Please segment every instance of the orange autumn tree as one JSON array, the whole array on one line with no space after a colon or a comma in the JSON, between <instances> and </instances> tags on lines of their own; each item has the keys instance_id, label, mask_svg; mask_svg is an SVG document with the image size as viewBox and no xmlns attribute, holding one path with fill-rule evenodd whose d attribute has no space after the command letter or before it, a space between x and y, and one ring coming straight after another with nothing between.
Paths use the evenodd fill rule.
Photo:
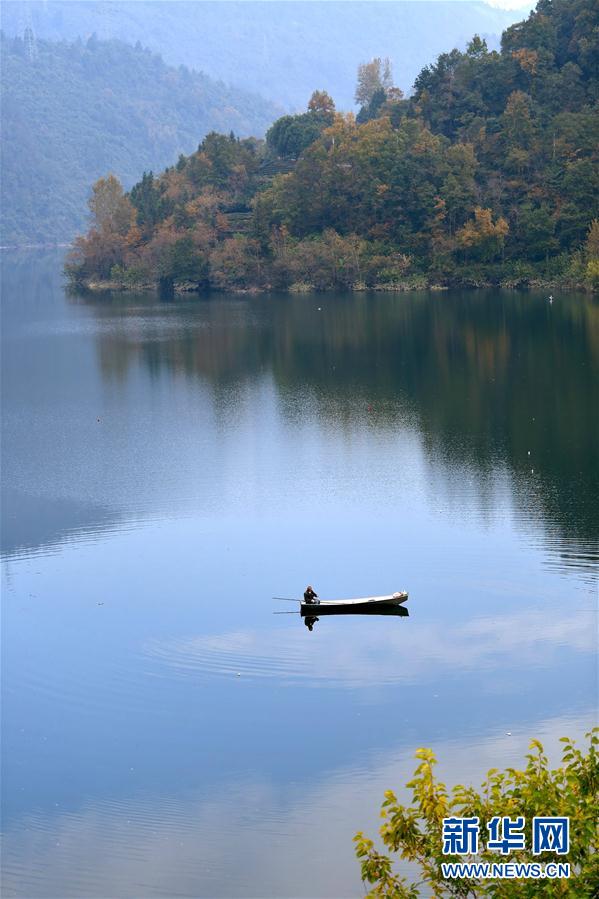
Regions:
<instances>
[{"instance_id":1,"label":"orange autumn tree","mask_svg":"<svg viewBox=\"0 0 599 899\"><path fill-rule=\"evenodd\" d=\"M88 203L92 221L90 230L87 235L78 238L67 261L67 270L77 267L103 278L109 278L114 267L123 266L128 249L139 240L135 211L119 180L112 174L97 180L92 187L92 192Z\"/></svg>"}]
</instances>

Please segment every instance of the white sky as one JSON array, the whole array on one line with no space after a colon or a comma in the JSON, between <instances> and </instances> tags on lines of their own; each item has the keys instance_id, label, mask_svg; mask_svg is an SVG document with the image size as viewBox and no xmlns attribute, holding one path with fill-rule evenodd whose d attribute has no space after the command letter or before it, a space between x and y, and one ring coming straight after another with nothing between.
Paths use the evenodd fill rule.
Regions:
<instances>
[{"instance_id":1,"label":"white sky","mask_svg":"<svg viewBox=\"0 0 599 899\"><path fill-rule=\"evenodd\" d=\"M486 3L491 6L503 9L521 9L523 13L527 13L535 7L535 3L529 2L522 2L522 0L485 0Z\"/></svg>"}]
</instances>

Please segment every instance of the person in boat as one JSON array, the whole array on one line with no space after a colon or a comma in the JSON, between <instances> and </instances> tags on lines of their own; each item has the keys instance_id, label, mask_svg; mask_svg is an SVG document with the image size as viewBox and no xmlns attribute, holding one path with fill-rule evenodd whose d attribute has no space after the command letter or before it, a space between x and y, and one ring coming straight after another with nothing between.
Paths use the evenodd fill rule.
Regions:
<instances>
[{"instance_id":1,"label":"person in boat","mask_svg":"<svg viewBox=\"0 0 599 899\"><path fill-rule=\"evenodd\" d=\"M304 601L307 603L315 603L318 597L318 596L313 589L309 584L304 592Z\"/></svg>"}]
</instances>

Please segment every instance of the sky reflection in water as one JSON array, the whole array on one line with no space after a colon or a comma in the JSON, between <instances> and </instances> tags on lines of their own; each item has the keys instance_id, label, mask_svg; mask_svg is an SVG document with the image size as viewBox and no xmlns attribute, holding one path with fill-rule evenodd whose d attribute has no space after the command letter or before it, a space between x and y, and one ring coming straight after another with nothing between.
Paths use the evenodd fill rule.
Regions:
<instances>
[{"instance_id":1,"label":"sky reflection in water","mask_svg":"<svg viewBox=\"0 0 599 899\"><path fill-rule=\"evenodd\" d=\"M529 737L580 736L596 716L597 429L598 307L586 296L558 298L550 308L543 297L511 293L188 300L166 305L148 297L64 298L55 256L6 260L3 290L3 691L4 888L6 896L361 896L350 836L360 827L374 829L382 792L407 780L417 745L434 746L449 782L477 778L485 768L521 761ZM322 618L311 633L272 596L298 594L309 579L324 597L410 590L410 618Z\"/></svg>"}]
</instances>

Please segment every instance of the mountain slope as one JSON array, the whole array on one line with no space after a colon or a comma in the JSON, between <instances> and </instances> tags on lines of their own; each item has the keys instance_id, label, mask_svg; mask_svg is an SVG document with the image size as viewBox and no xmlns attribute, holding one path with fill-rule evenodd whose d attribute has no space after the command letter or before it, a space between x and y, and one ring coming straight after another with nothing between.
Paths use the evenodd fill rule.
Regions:
<instances>
[{"instance_id":1,"label":"mountain slope","mask_svg":"<svg viewBox=\"0 0 599 899\"><path fill-rule=\"evenodd\" d=\"M396 289L408 286L554 283L599 285L599 40L599 11L596 0L540 0L530 18L504 31L500 52L493 52L476 36L462 53L452 50L421 71L410 99L370 75L359 116L335 114L330 97L316 91L305 114L283 117L268 131L266 147L211 134L195 153L155 179L144 178L127 197L114 179L96 184L97 212L92 230L78 242L70 272L82 282L110 278L122 284L179 284L221 288L288 287L293 289L341 287Z\"/></svg>"},{"instance_id":2,"label":"mountain slope","mask_svg":"<svg viewBox=\"0 0 599 899\"><path fill-rule=\"evenodd\" d=\"M507 26L521 18L521 11L496 9L482 2L394 2L331 0L320 2L169 2L162 0L131 2L65 2L29 0L25 2L3 2L3 29L11 34L22 34L28 22L39 37L71 40L96 33L102 39L116 38L150 47L175 66L181 63L252 90L291 109L303 108L315 87L328 90L340 109L352 109L356 66L375 56L390 56L397 86L408 92L419 70L440 53L453 47L463 49L474 32L486 37L490 49L498 47L499 35Z\"/></svg>"},{"instance_id":3,"label":"mountain slope","mask_svg":"<svg viewBox=\"0 0 599 899\"><path fill-rule=\"evenodd\" d=\"M84 226L90 180L111 170L129 187L144 170L164 168L181 154L193 151L206 133L216 130L246 135L263 133L281 109L262 99L181 67L175 70L149 51L115 41L105 42L94 39L72 43L37 40L29 52L23 40L1 38L2 132L2 238L5 243L24 241L43 242L68 240Z\"/></svg>"}]
</instances>

